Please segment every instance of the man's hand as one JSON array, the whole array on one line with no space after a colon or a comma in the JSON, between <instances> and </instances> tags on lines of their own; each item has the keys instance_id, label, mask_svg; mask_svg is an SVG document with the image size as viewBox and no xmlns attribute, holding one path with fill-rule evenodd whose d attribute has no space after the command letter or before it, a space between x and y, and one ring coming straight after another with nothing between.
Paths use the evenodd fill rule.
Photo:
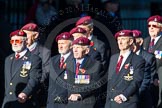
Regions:
<instances>
[{"instance_id":1,"label":"man's hand","mask_svg":"<svg viewBox=\"0 0 162 108\"><path fill-rule=\"evenodd\" d=\"M119 104L123 103L122 102L122 97L121 99L120 95L117 95L114 99L114 101L118 103Z\"/></svg>"},{"instance_id":2,"label":"man's hand","mask_svg":"<svg viewBox=\"0 0 162 108\"><path fill-rule=\"evenodd\" d=\"M79 94L71 94L69 98L67 99L73 101L79 101L77 100L81 99L81 95Z\"/></svg>"},{"instance_id":3,"label":"man's hand","mask_svg":"<svg viewBox=\"0 0 162 108\"><path fill-rule=\"evenodd\" d=\"M20 93L18 96L18 100L21 104L22 103L26 102L27 98L27 95L24 93Z\"/></svg>"}]
</instances>

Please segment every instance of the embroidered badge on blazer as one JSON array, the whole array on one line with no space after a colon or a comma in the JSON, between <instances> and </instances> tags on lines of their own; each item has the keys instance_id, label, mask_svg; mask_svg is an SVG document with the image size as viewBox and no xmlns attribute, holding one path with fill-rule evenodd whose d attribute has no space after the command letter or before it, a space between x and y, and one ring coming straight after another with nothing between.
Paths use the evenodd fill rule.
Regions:
<instances>
[{"instance_id":1,"label":"embroidered badge on blazer","mask_svg":"<svg viewBox=\"0 0 162 108\"><path fill-rule=\"evenodd\" d=\"M133 66L130 66L130 70L128 74L125 76L124 75L124 80L129 81L133 80L134 69Z\"/></svg>"},{"instance_id":2,"label":"embroidered badge on blazer","mask_svg":"<svg viewBox=\"0 0 162 108\"><path fill-rule=\"evenodd\" d=\"M89 84L90 82L90 75L75 75L75 84Z\"/></svg>"},{"instance_id":3,"label":"embroidered badge on blazer","mask_svg":"<svg viewBox=\"0 0 162 108\"><path fill-rule=\"evenodd\" d=\"M157 59L161 59L162 57L162 51L158 50L154 50L156 51L154 52L155 56Z\"/></svg>"},{"instance_id":4,"label":"embroidered badge on blazer","mask_svg":"<svg viewBox=\"0 0 162 108\"><path fill-rule=\"evenodd\" d=\"M23 77L27 77L28 75L27 71L28 73L28 70L32 69L31 68L31 62L29 61L25 61L22 67L22 70L20 72L20 76Z\"/></svg>"}]
</instances>

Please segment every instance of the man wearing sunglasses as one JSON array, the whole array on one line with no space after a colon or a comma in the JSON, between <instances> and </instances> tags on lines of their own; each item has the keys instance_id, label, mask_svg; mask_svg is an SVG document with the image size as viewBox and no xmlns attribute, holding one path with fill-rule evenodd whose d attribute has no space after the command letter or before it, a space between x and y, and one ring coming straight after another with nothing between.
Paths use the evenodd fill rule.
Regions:
<instances>
[{"instance_id":1,"label":"man wearing sunglasses","mask_svg":"<svg viewBox=\"0 0 162 108\"><path fill-rule=\"evenodd\" d=\"M162 68L162 35L161 37L162 33L162 17L158 15L154 15L156 16L150 16L152 17L148 18L147 23L148 21L148 27L149 35L151 35L144 40L143 48L149 52L154 54L156 58L156 74L154 75L154 79L151 86L151 92L153 96L154 104L155 108L157 106L157 102L159 106L161 103L161 95L162 83L159 82L162 82L162 76L161 72ZM159 98L159 104L158 101L158 96ZM158 92L159 90L159 94Z\"/></svg>"},{"instance_id":2,"label":"man wearing sunglasses","mask_svg":"<svg viewBox=\"0 0 162 108\"><path fill-rule=\"evenodd\" d=\"M34 23L29 23L25 25L21 28L27 35L27 47L31 53L32 53L39 56L42 60L42 76L40 80L41 84L41 87L39 91L38 98L39 99L41 104L43 105L41 106L45 106L46 104L47 97L48 81L49 66L49 62L51 54L51 51L47 48L41 45L38 41L39 35L38 26Z\"/></svg>"},{"instance_id":3,"label":"man wearing sunglasses","mask_svg":"<svg viewBox=\"0 0 162 108\"><path fill-rule=\"evenodd\" d=\"M10 34L11 39L10 42L12 46L12 51L13 49L14 53L7 57L5 61L5 95L2 108L39 108L38 102L34 94L38 86L40 77L41 77L41 59L37 56L32 54L27 50L26 45L26 41L27 37L26 33L20 30L16 30Z\"/></svg>"}]
</instances>

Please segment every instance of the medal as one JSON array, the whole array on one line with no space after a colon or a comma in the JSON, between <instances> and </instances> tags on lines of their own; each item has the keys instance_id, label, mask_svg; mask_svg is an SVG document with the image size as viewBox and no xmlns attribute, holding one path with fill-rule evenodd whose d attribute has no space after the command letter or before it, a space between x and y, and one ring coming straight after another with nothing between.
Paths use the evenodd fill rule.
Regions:
<instances>
[{"instance_id":1,"label":"medal","mask_svg":"<svg viewBox=\"0 0 162 108\"><path fill-rule=\"evenodd\" d=\"M130 66L130 74L132 75L134 73L134 69L133 66Z\"/></svg>"}]
</instances>

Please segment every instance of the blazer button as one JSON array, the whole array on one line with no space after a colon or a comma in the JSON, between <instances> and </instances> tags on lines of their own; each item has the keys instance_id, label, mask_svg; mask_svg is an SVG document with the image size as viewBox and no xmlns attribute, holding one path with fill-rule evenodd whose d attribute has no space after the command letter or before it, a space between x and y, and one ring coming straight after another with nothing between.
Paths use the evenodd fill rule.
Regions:
<instances>
[{"instance_id":1,"label":"blazer button","mask_svg":"<svg viewBox=\"0 0 162 108\"><path fill-rule=\"evenodd\" d=\"M113 101L112 97L110 100L111 101Z\"/></svg>"},{"instance_id":2,"label":"blazer button","mask_svg":"<svg viewBox=\"0 0 162 108\"><path fill-rule=\"evenodd\" d=\"M14 83L10 83L11 87L13 84Z\"/></svg>"},{"instance_id":3,"label":"blazer button","mask_svg":"<svg viewBox=\"0 0 162 108\"><path fill-rule=\"evenodd\" d=\"M112 88L112 92L113 91L116 89Z\"/></svg>"},{"instance_id":4,"label":"blazer button","mask_svg":"<svg viewBox=\"0 0 162 108\"><path fill-rule=\"evenodd\" d=\"M12 95L12 92L9 92L10 95Z\"/></svg>"}]
</instances>

